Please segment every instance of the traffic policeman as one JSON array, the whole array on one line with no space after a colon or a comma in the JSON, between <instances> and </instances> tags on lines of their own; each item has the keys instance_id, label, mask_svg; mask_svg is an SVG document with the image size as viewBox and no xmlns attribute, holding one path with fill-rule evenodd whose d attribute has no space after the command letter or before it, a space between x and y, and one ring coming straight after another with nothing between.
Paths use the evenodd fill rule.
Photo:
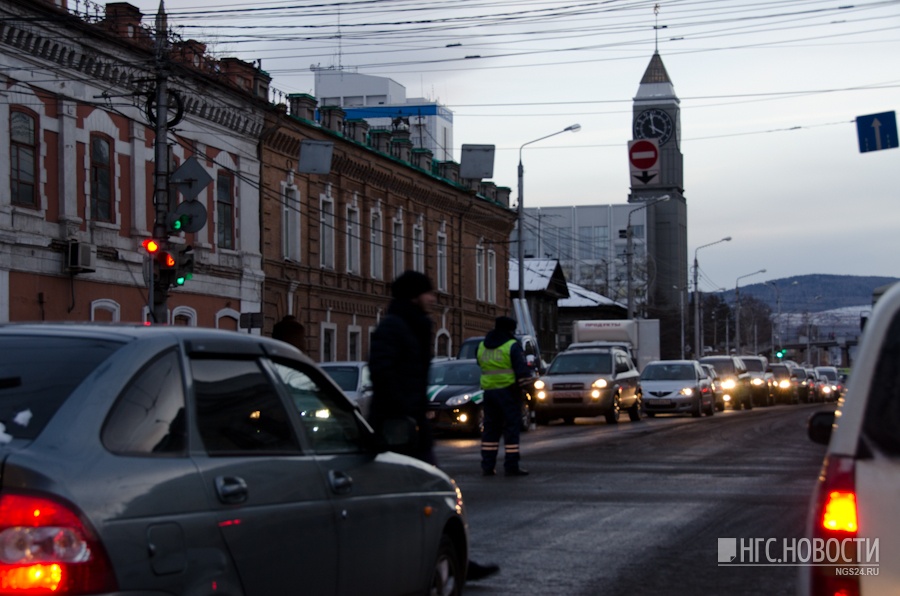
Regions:
<instances>
[{"instance_id":1,"label":"traffic policeman","mask_svg":"<svg viewBox=\"0 0 900 596\"><path fill-rule=\"evenodd\" d=\"M520 457L519 444L521 425L522 390L531 384L531 374L521 345L515 337L517 322L512 317L502 316L495 319L495 325L478 347L477 360L481 370L480 386L484 391L483 409L484 419L481 448L481 465L483 476L495 476L501 435L504 441L504 471L507 476L526 476L529 472L519 466Z\"/></svg>"}]
</instances>

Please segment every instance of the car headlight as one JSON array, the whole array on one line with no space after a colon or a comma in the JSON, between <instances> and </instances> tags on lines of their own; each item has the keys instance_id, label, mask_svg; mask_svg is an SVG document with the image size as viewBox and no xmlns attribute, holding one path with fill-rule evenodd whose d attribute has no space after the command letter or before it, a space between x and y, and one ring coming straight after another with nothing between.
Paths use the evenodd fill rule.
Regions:
<instances>
[{"instance_id":1,"label":"car headlight","mask_svg":"<svg viewBox=\"0 0 900 596\"><path fill-rule=\"evenodd\" d=\"M734 389L736 386L736 381L733 379L726 379L721 384L722 388L727 390Z\"/></svg>"},{"instance_id":2,"label":"car headlight","mask_svg":"<svg viewBox=\"0 0 900 596\"><path fill-rule=\"evenodd\" d=\"M764 381L762 379L758 378L753 378L751 382L752 382L753 385L758 386L763 385L764 383Z\"/></svg>"},{"instance_id":3,"label":"car headlight","mask_svg":"<svg viewBox=\"0 0 900 596\"><path fill-rule=\"evenodd\" d=\"M678 392L682 395L687 396L691 396L694 392L693 388L689 387L684 387L686 388L683 388Z\"/></svg>"},{"instance_id":4,"label":"car headlight","mask_svg":"<svg viewBox=\"0 0 900 596\"><path fill-rule=\"evenodd\" d=\"M596 380L592 383L592 387L600 389L606 388L608 384L606 380L606 379L601 378Z\"/></svg>"},{"instance_id":5,"label":"car headlight","mask_svg":"<svg viewBox=\"0 0 900 596\"><path fill-rule=\"evenodd\" d=\"M782 380L778 382L778 387L784 389L790 388L791 384L789 380Z\"/></svg>"},{"instance_id":6,"label":"car headlight","mask_svg":"<svg viewBox=\"0 0 900 596\"><path fill-rule=\"evenodd\" d=\"M545 385L544 381L543 381L539 379L534 381L534 387L536 390L540 390L544 389Z\"/></svg>"},{"instance_id":7,"label":"car headlight","mask_svg":"<svg viewBox=\"0 0 900 596\"><path fill-rule=\"evenodd\" d=\"M452 407L460 406L465 404L472 400L472 394L467 393L454 396L450 398L446 401L446 405Z\"/></svg>"}]
</instances>

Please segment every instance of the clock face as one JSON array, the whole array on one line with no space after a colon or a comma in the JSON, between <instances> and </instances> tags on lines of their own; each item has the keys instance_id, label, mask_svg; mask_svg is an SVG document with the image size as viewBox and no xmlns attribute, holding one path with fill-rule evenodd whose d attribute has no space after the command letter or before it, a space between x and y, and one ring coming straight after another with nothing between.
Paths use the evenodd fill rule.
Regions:
<instances>
[{"instance_id":1,"label":"clock face","mask_svg":"<svg viewBox=\"0 0 900 596\"><path fill-rule=\"evenodd\" d=\"M657 139L660 146L666 143L672 135L674 131L674 124L670 115L663 110L654 108L646 110L640 113L635 120L633 132L636 139L646 139L648 138Z\"/></svg>"}]
</instances>

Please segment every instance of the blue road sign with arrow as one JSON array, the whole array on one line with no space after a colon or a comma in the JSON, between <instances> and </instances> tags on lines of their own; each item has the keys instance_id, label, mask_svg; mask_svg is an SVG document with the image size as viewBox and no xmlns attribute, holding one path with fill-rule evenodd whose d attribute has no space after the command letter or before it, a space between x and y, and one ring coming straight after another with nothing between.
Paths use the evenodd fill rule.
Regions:
<instances>
[{"instance_id":1,"label":"blue road sign with arrow","mask_svg":"<svg viewBox=\"0 0 900 596\"><path fill-rule=\"evenodd\" d=\"M856 117L860 153L899 147L895 112L891 111L882 113Z\"/></svg>"}]
</instances>

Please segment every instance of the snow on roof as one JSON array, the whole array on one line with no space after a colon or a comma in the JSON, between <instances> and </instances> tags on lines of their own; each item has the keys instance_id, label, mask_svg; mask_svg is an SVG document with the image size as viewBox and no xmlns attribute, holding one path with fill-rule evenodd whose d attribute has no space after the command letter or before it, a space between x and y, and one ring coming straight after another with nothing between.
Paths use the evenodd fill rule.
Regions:
<instances>
[{"instance_id":1,"label":"snow on roof","mask_svg":"<svg viewBox=\"0 0 900 596\"><path fill-rule=\"evenodd\" d=\"M524 286L526 292L535 292L547 290L554 272L558 266L558 261L555 259L532 259L526 258L524 261L525 266L524 277ZM519 288L519 280L518 259L509 259L509 288L510 292L517 292Z\"/></svg>"},{"instance_id":2,"label":"snow on roof","mask_svg":"<svg viewBox=\"0 0 900 596\"><path fill-rule=\"evenodd\" d=\"M589 307L602 306L617 306L623 308L627 308L627 306L597 293L572 283L567 282L568 290L571 297L558 300L558 307L563 308Z\"/></svg>"}]
</instances>

